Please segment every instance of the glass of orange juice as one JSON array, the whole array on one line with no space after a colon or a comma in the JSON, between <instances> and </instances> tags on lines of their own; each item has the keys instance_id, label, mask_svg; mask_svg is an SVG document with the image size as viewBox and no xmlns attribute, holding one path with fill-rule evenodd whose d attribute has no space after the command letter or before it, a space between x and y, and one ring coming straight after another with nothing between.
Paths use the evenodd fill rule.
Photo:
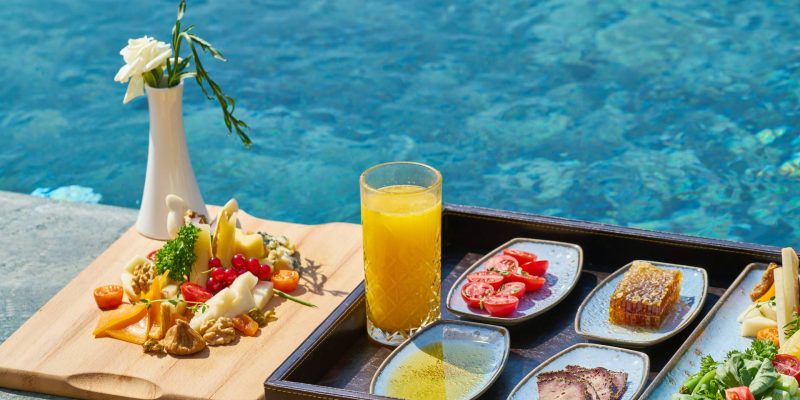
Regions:
<instances>
[{"instance_id":1,"label":"glass of orange juice","mask_svg":"<svg viewBox=\"0 0 800 400\"><path fill-rule=\"evenodd\" d=\"M409 162L392 162L377 165L365 171L360 178L367 320L367 330L370 338L387 345L398 345L422 327L440 318L442 176L437 170L424 164Z\"/></svg>"}]
</instances>

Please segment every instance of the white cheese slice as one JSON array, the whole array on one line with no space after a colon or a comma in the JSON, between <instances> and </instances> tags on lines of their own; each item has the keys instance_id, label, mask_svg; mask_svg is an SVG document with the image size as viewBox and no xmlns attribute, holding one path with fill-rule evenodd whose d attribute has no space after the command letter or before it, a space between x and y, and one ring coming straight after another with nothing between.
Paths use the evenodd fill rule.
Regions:
<instances>
[{"instance_id":1,"label":"white cheese slice","mask_svg":"<svg viewBox=\"0 0 800 400\"><path fill-rule=\"evenodd\" d=\"M737 318L737 322L741 323L742 322L746 319L756 316L760 315L759 311L756 308L756 303L755 303L753 304L752 304L740 314Z\"/></svg>"},{"instance_id":2,"label":"white cheese slice","mask_svg":"<svg viewBox=\"0 0 800 400\"><path fill-rule=\"evenodd\" d=\"M255 300L253 296L253 290L259 280L250 272L246 272L238 277L228 288L223 289L206 302L207 308L204 312L200 312L194 316L190 322L190 326L197 331L202 325L206 321L220 317L234 317L241 314L245 314L256 306Z\"/></svg>"},{"instance_id":3,"label":"white cheese slice","mask_svg":"<svg viewBox=\"0 0 800 400\"><path fill-rule=\"evenodd\" d=\"M790 305L787 305L787 299L785 291L783 267L777 268L773 271L775 288L776 318L779 342L784 343L787 339L783 328L792 317L792 312L793 310Z\"/></svg>"},{"instance_id":4,"label":"white cheese slice","mask_svg":"<svg viewBox=\"0 0 800 400\"><path fill-rule=\"evenodd\" d=\"M759 316L757 316L744 320L741 329L741 336L745 336L752 337L756 336L757 332L762 329L773 327L777 326L776 322L767 318Z\"/></svg>"},{"instance_id":5,"label":"white cheese slice","mask_svg":"<svg viewBox=\"0 0 800 400\"><path fill-rule=\"evenodd\" d=\"M273 295L274 294L272 282L268 281L261 281L254 287L254 296L256 307L263 310L269 302Z\"/></svg>"}]
</instances>

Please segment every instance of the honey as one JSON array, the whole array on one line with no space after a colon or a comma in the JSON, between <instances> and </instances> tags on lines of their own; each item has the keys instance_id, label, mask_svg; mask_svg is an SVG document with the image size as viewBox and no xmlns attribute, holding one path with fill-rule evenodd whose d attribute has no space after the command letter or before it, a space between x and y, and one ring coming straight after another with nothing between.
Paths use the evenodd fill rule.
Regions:
<instances>
[{"instance_id":1,"label":"honey","mask_svg":"<svg viewBox=\"0 0 800 400\"><path fill-rule=\"evenodd\" d=\"M624 275L612 295L609 310L609 319L612 324L648 328L659 328L680 297L680 284L683 276L680 271L659 268L650 263L642 261L636 261Z\"/></svg>"}]
</instances>

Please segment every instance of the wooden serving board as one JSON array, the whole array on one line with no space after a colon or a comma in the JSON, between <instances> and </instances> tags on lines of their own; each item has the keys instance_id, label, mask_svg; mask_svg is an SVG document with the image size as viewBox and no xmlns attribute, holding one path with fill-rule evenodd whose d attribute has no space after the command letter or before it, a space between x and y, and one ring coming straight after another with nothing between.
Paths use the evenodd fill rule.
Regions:
<instances>
[{"instance_id":1,"label":"wooden serving board","mask_svg":"<svg viewBox=\"0 0 800 400\"><path fill-rule=\"evenodd\" d=\"M262 329L258 337L242 337L232 345L211 347L198 354L179 358L144 354L140 346L109 338L93 338L92 333L100 313L93 299L93 289L102 284L119 283L119 277L127 262L136 255L144 256L164 243L143 237L132 227L45 305L0 346L0 387L82 398L113 399L176 399L180 398L259 399L264 397L263 382L321 323L363 279L363 264L360 225L339 223L310 226L256 219L239 210L239 218L244 231L261 231L286 236L297 245L304 267L301 285L294 294L319 306L311 308L277 297L271 300L269 307L275 309L277 320Z\"/></svg>"}]
</instances>

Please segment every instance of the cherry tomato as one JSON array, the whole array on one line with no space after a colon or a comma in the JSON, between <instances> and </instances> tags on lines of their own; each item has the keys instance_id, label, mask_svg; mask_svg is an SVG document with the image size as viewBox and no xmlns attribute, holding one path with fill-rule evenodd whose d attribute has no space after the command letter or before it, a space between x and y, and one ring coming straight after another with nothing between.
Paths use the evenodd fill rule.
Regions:
<instances>
[{"instance_id":1,"label":"cherry tomato","mask_svg":"<svg viewBox=\"0 0 800 400\"><path fill-rule=\"evenodd\" d=\"M532 292L537 290L543 286L546 282L546 279L542 277L531 275L519 268L511 273L508 277L508 281L513 282L520 282L524 283L526 288L526 292Z\"/></svg>"},{"instance_id":2,"label":"cherry tomato","mask_svg":"<svg viewBox=\"0 0 800 400\"><path fill-rule=\"evenodd\" d=\"M239 253L233 256L231 260L231 263L234 268L238 270L239 269L245 269L246 267L246 260L243 254Z\"/></svg>"},{"instance_id":3,"label":"cherry tomato","mask_svg":"<svg viewBox=\"0 0 800 400\"><path fill-rule=\"evenodd\" d=\"M494 289L498 289L502 284L505 278L500 274L493 271L480 271L469 274L466 279L470 282L482 282L491 285Z\"/></svg>"},{"instance_id":4,"label":"cherry tomato","mask_svg":"<svg viewBox=\"0 0 800 400\"><path fill-rule=\"evenodd\" d=\"M231 269L225 269L224 272L224 278L225 286L231 285L235 280L238 276L238 274L234 269L230 268Z\"/></svg>"},{"instance_id":5,"label":"cherry tomato","mask_svg":"<svg viewBox=\"0 0 800 400\"><path fill-rule=\"evenodd\" d=\"M758 330L756 335L756 339L761 340L769 340L773 342L777 347L781 347L780 346L777 327L769 327Z\"/></svg>"},{"instance_id":6,"label":"cherry tomato","mask_svg":"<svg viewBox=\"0 0 800 400\"><path fill-rule=\"evenodd\" d=\"M208 262L209 267L214 268L222 268L222 263L220 259L216 257L213 257L209 259L209 264Z\"/></svg>"},{"instance_id":7,"label":"cherry tomato","mask_svg":"<svg viewBox=\"0 0 800 400\"><path fill-rule=\"evenodd\" d=\"M118 285L106 285L95 288L94 293L94 298L99 308L105 310L118 308L122 302L123 292L122 286Z\"/></svg>"},{"instance_id":8,"label":"cherry tomato","mask_svg":"<svg viewBox=\"0 0 800 400\"><path fill-rule=\"evenodd\" d=\"M504 255L499 255L492 258L487 262L487 266L486 270L496 272L506 277L510 271L519 267L519 264L515 258L510 256Z\"/></svg>"},{"instance_id":9,"label":"cherry tomato","mask_svg":"<svg viewBox=\"0 0 800 400\"><path fill-rule=\"evenodd\" d=\"M497 292L498 295L509 295L517 297L521 300L524 296L526 292L526 285L521 282L509 282L504 284L503 284Z\"/></svg>"},{"instance_id":10,"label":"cherry tomato","mask_svg":"<svg viewBox=\"0 0 800 400\"><path fill-rule=\"evenodd\" d=\"M259 327L258 323L254 320L248 315L244 314L240 314L232 319L233 323L235 329L242 333L243 336L254 336L257 334Z\"/></svg>"},{"instance_id":11,"label":"cherry tomato","mask_svg":"<svg viewBox=\"0 0 800 400\"><path fill-rule=\"evenodd\" d=\"M260 264L259 267L258 272L259 273L255 274L258 278L259 280L263 280L265 281L270 280L272 273L272 269L270 265L268 264Z\"/></svg>"},{"instance_id":12,"label":"cherry tomato","mask_svg":"<svg viewBox=\"0 0 800 400\"><path fill-rule=\"evenodd\" d=\"M528 262L521 265L520 268L526 272L531 275L539 276L543 277L548 269L549 264L549 260L535 260L537 261Z\"/></svg>"},{"instance_id":13,"label":"cherry tomato","mask_svg":"<svg viewBox=\"0 0 800 400\"><path fill-rule=\"evenodd\" d=\"M740 387L730 388L725 390L726 400L755 400L753 395L747 386L742 386Z\"/></svg>"},{"instance_id":14,"label":"cherry tomato","mask_svg":"<svg viewBox=\"0 0 800 400\"><path fill-rule=\"evenodd\" d=\"M515 249L505 249L503 252L504 255L510 256L516 259L520 265L529 262L535 261L538 258L535 254L521 250Z\"/></svg>"},{"instance_id":15,"label":"cherry tomato","mask_svg":"<svg viewBox=\"0 0 800 400\"><path fill-rule=\"evenodd\" d=\"M516 296L500 295L492 295L483 300L482 306L488 311L490 315L498 317L507 316L514 312L518 308L519 300Z\"/></svg>"},{"instance_id":16,"label":"cherry tomato","mask_svg":"<svg viewBox=\"0 0 800 400\"><path fill-rule=\"evenodd\" d=\"M212 292L201 286L190 282L184 282L180 287L182 298L190 302L205 302L213 296Z\"/></svg>"},{"instance_id":17,"label":"cherry tomato","mask_svg":"<svg viewBox=\"0 0 800 400\"><path fill-rule=\"evenodd\" d=\"M469 282L461 288L461 295L469 307L479 307L482 300L486 297L494 293L494 288L490 284L483 282Z\"/></svg>"},{"instance_id":18,"label":"cherry tomato","mask_svg":"<svg viewBox=\"0 0 800 400\"><path fill-rule=\"evenodd\" d=\"M246 263L246 270L252 273L253 275L258 276L258 273L260 268L260 264L259 259L253 257L253 258L248 259Z\"/></svg>"},{"instance_id":19,"label":"cherry tomato","mask_svg":"<svg viewBox=\"0 0 800 400\"><path fill-rule=\"evenodd\" d=\"M150 261L155 261L155 257L158 250L158 249L152 251L145 257Z\"/></svg>"},{"instance_id":20,"label":"cherry tomato","mask_svg":"<svg viewBox=\"0 0 800 400\"><path fill-rule=\"evenodd\" d=\"M792 376L800 382L800 359L788 354L777 354L773 360L773 365L778 372L782 374Z\"/></svg>"},{"instance_id":21,"label":"cherry tomato","mask_svg":"<svg viewBox=\"0 0 800 400\"><path fill-rule=\"evenodd\" d=\"M297 287L299 282L299 276L298 272L291 270L281 270L271 278L275 289L285 292L290 292L294 291Z\"/></svg>"}]
</instances>

